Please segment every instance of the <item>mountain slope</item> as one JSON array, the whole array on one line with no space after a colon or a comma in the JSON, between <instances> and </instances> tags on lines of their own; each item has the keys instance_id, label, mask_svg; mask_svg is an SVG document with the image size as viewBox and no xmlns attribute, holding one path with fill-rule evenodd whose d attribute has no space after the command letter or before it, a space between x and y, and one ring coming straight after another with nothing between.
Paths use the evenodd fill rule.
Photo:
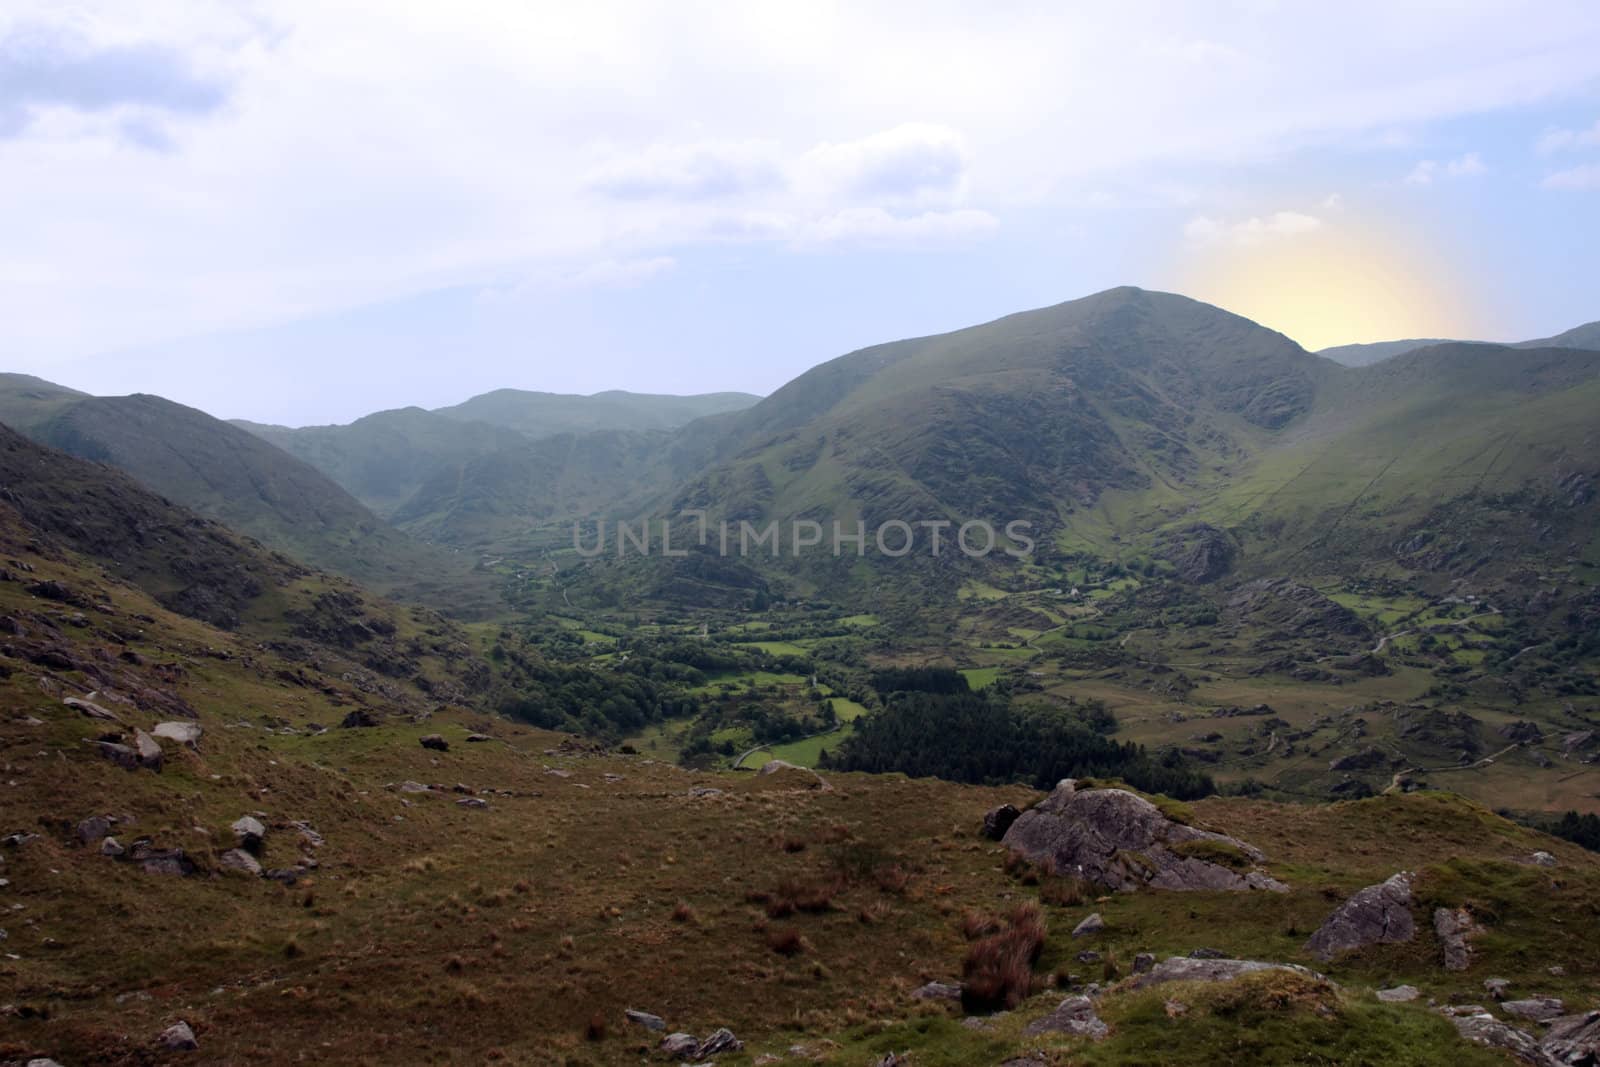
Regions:
<instances>
[{"instance_id":1,"label":"mountain slope","mask_svg":"<svg viewBox=\"0 0 1600 1067\"><path fill-rule=\"evenodd\" d=\"M1571 329L1552 337L1522 342L1515 347L1532 348L1574 348L1592 350L1600 350L1600 321L1595 321Z\"/></svg>"},{"instance_id":2,"label":"mountain slope","mask_svg":"<svg viewBox=\"0 0 1600 1067\"><path fill-rule=\"evenodd\" d=\"M558 434L615 430L632 431L673 429L705 416L746 409L760 399L752 395L734 392L679 396L632 393L616 390L585 396L510 389L501 389L477 396L457 405L435 409L438 414L454 419L479 421L510 429L534 438Z\"/></svg>"},{"instance_id":3,"label":"mountain slope","mask_svg":"<svg viewBox=\"0 0 1600 1067\"><path fill-rule=\"evenodd\" d=\"M413 495L430 478L443 469L481 455L526 443L524 437L516 432L477 421L458 419L413 407L375 413L347 425L295 428L261 425L234 419L234 423L316 468L380 515L387 515Z\"/></svg>"},{"instance_id":4,"label":"mountain slope","mask_svg":"<svg viewBox=\"0 0 1600 1067\"><path fill-rule=\"evenodd\" d=\"M1367 366L1416 349L1435 345L1451 343L1448 339L1408 339L1402 340L1341 345L1318 350L1317 354L1349 367Z\"/></svg>"},{"instance_id":5,"label":"mountain slope","mask_svg":"<svg viewBox=\"0 0 1600 1067\"><path fill-rule=\"evenodd\" d=\"M486 590L466 574L466 565L391 528L317 470L250 433L193 409L153 396L63 398L53 395L29 403L31 389L7 391L5 403L27 417L14 427L37 440L82 458L114 465L148 487L193 510L220 521L302 561L361 580L382 590L412 595L448 593L456 607L486 602Z\"/></svg>"}]
</instances>

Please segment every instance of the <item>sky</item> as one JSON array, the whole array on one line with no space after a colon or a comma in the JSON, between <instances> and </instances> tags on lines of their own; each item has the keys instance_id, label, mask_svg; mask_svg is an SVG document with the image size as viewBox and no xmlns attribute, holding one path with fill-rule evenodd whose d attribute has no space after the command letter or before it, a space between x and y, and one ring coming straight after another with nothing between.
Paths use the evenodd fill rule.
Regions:
<instances>
[{"instance_id":1,"label":"sky","mask_svg":"<svg viewBox=\"0 0 1600 1067\"><path fill-rule=\"evenodd\" d=\"M112 0L3 0L0 32L0 366L99 394L153 392L222 416L293 425L343 422L386 407L448 405L493 388L767 393L815 364L872 343L939 332L1126 284L1176 291L1228 307L1313 348L1402 337L1536 338L1600 317L1600 6L1588 0L1408 2L922 3L616 3Z\"/></svg>"}]
</instances>

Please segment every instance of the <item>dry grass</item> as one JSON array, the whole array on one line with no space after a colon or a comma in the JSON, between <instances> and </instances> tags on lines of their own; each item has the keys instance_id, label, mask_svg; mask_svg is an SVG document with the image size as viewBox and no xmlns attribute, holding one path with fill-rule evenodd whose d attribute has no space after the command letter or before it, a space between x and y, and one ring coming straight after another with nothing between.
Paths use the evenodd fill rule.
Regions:
<instances>
[{"instance_id":1,"label":"dry grass","mask_svg":"<svg viewBox=\"0 0 1600 1067\"><path fill-rule=\"evenodd\" d=\"M969 947L963 968L962 1004L970 1013L1013 1009L1033 992L1034 967L1045 945L1047 930L1042 910L1032 901L1016 906L997 923L1001 929L977 940Z\"/></svg>"}]
</instances>

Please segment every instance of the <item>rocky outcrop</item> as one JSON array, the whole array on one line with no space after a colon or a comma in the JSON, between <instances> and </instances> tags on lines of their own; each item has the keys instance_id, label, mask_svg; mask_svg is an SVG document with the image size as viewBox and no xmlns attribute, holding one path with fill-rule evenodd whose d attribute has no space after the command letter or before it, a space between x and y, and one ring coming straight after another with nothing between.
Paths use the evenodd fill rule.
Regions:
<instances>
[{"instance_id":1,"label":"rocky outcrop","mask_svg":"<svg viewBox=\"0 0 1600 1067\"><path fill-rule=\"evenodd\" d=\"M151 731L154 737L168 739L196 750L204 731L198 723L178 721L170 721L157 724Z\"/></svg>"},{"instance_id":2,"label":"rocky outcrop","mask_svg":"<svg viewBox=\"0 0 1600 1067\"><path fill-rule=\"evenodd\" d=\"M1472 1005L1442 1009L1463 1038L1477 1044L1506 1051L1524 1062L1541 1067L1560 1067L1560 1062L1540 1046L1539 1042L1530 1035L1496 1019L1480 1006Z\"/></svg>"},{"instance_id":3,"label":"rocky outcrop","mask_svg":"<svg viewBox=\"0 0 1600 1067\"><path fill-rule=\"evenodd\" d=\"M180 1021L167 1028L159 1036L158 1041L164 1048L175 1051L189 1051L198 1049L198 1044L193 1030L188 1023Z\"/></svg>"},{"instance_id":4,"label":"rocky outcrop","mask_svg":"<svg viewBox=\"0 0 1600 1067\"><path fill-rule=\"evenodd\" d=\"M1121 892L1147 887L1180 890L1260 890L1287 891L1287 887L1257 868L1265 858L1259 849L1233 838L1181 824L1167 817L1152 802L1121 789L1078 789L1072 779L1063 780L1047 798L1018 818L1002 841L1013 852L1060 875L1076 877Z\"/></svg>"},{"instance_id":5,"label":"rocky outcrop","mask_svg":"<svg viewBox=\"0 0 1600 1067\"><path fill-rule=\"evenodd\" d=\"M1554 1019L1563 1015L1565 1011L1565 1004L1561 999L1552 997L1538 997L1525 999L1504 1001L1501 1005L1501 1009L1505 1014L1525 1019L1542 1022Z\"/></svg>"},{"instance_id":6,"label":"rocky outcrop","mask_svg":"<svg viewBox=\"0 0 1600 1067\"><path fill-rule=\"evenodd\" d=\"M807 789L816 790L827 790L832 789L821 775L814 770L779 759L773 759L764 764L758 773L758 777L782 775Z\"/></svg>"},{"instance_id":7,"label":"rocky outcrop","mask_svg":"<svg viewBox=\"0 0 1600 1067\"><path fill-rule=\"evenodd\" d=\"M1089 997L1080 995L1064 999L1053 1012L1028 1024L1024 1029L1024 1034L1031 1036L1046 1033L1062 1033L1074 1036L1086 1037L1093 1041L1100 1041L1109 1035L1109 1028L1096 1014L1094 1003Z\"/></svg>"},{"instance_id":8,"label":"rocky outcrop","mask_svg":"<svg viewBox=\"0 0 1600 1067\"><path fill-rule=\"evenodd\" d=\"M1401 1003L1417 1000L1421 995L1420 990L1410 985L1402 985L1395 987L1377 990L1375 995L1379 1001L1387 1003Z\"/></svg>"},{"instance_id":9,"label":"rocky outcrop","mask_svg":"<svg viewBox=\"0 0 1600 1067\"><path fill-rule=\"evenodd\" d=\"M657 1032L664 1031L666 1027L666 1023L661 1017L654 1014L633 1009L626 1009L624 1013L627 1020L648 1030Z\"/></svg>"},{"instance_id":10,"label":"rocky outcrop","mask_svg":"<svg viewBox=\"0 0 1600 1067\"><path fill-rule=\"evenodd\" d=\"M1074 926L1071 936L1075 938L1094 935L1104 930L1106 924L1099 913L1093 913Z\"/></svg>"},{"instance_id":11,"label":"rocky outcrop","mask_svg":"<svg viewBox=\"0 0 1600 1067\"><path fill-rule=\"evenodd\" d=\"M1450 971L1463 971L1469 966L1473 955L1470 940L1479 932L1480 928L1466 909L1452 909L1442 907L1434 909L1433 920L1434 931L1441 945L1443 967Z\"/></svg>"},{"instance_id":12,"label":"rocky outcrop","mask_svg":"<svg viewBox=\"0 0 1600 1067\"><path fill-rule=\"evenodd\" d=\"M1285 971L1316 978L1316 973L1297 965L1233 959L1196 959L1188 957L1173 957L1155 964L1148 972L1134 976L1130 981L1131 989L1141 989L1170 982L1213 982L1230 981L1245 975L1267 971Z\"/></svg>"},{"instance_id":13,"label":"rocky outcrop","mask_svg":"<svg viewBox=\"0 0 1600 1067\"><path fill-rule=\"evenodd\" d=\"M1570 1015L1550 1020L1540 1047L1558 1063L1575 1067L1595 1067L1600 1064L1600 1011L1590 1011L1582 1014Z\"/></svg>"},{"instance_id":14,"label":"rocky outcrop","mask_svg":"<svg viewBox=\"0 0 1600 1067\"><path fill-rule=\"evenodd\" d=\"M1326 962L1340 954L1375 944L1409 942L1415 938L1416 928L1411 911L1413 874L1402 871L1382 883L1359 890L1331 914L1307 942L1306 949L1318 960Z\"/></svg>"},{"instance_id":15,"label":"rocky outcrop","mask_svg":"<svg viewBox=\"0 0 1600 1067\"><path fill-rule=\"evenodd\" d=\"M1005 804L992 809L985 814L982 827L982 833L985 838L996 841L1002 840L1021 813L1014 805Z\"/></svg>"}]
</instances>

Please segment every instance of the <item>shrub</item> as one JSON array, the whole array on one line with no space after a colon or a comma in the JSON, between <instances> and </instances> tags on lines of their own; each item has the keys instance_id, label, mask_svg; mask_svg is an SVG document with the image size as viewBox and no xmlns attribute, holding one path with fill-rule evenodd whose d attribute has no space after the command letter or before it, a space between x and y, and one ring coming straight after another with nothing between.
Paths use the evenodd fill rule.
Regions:
<instances>
[{"instance_id":1,"label":"shrub","mask_svg":"<svg viewBox=\"0 0 1600 1067\"><path fill-rule=\"evenodd\" d=\"M962 1001L964 1009L970 1013L1013 1009L1032 992L1033 968L1041 953L1046 939L1046 926L1042 912L1037 903L1028 902L1016 906L1004 920L1004 928L975 942L970 946L963 968Z\"/></svg>"}]
</instances>

